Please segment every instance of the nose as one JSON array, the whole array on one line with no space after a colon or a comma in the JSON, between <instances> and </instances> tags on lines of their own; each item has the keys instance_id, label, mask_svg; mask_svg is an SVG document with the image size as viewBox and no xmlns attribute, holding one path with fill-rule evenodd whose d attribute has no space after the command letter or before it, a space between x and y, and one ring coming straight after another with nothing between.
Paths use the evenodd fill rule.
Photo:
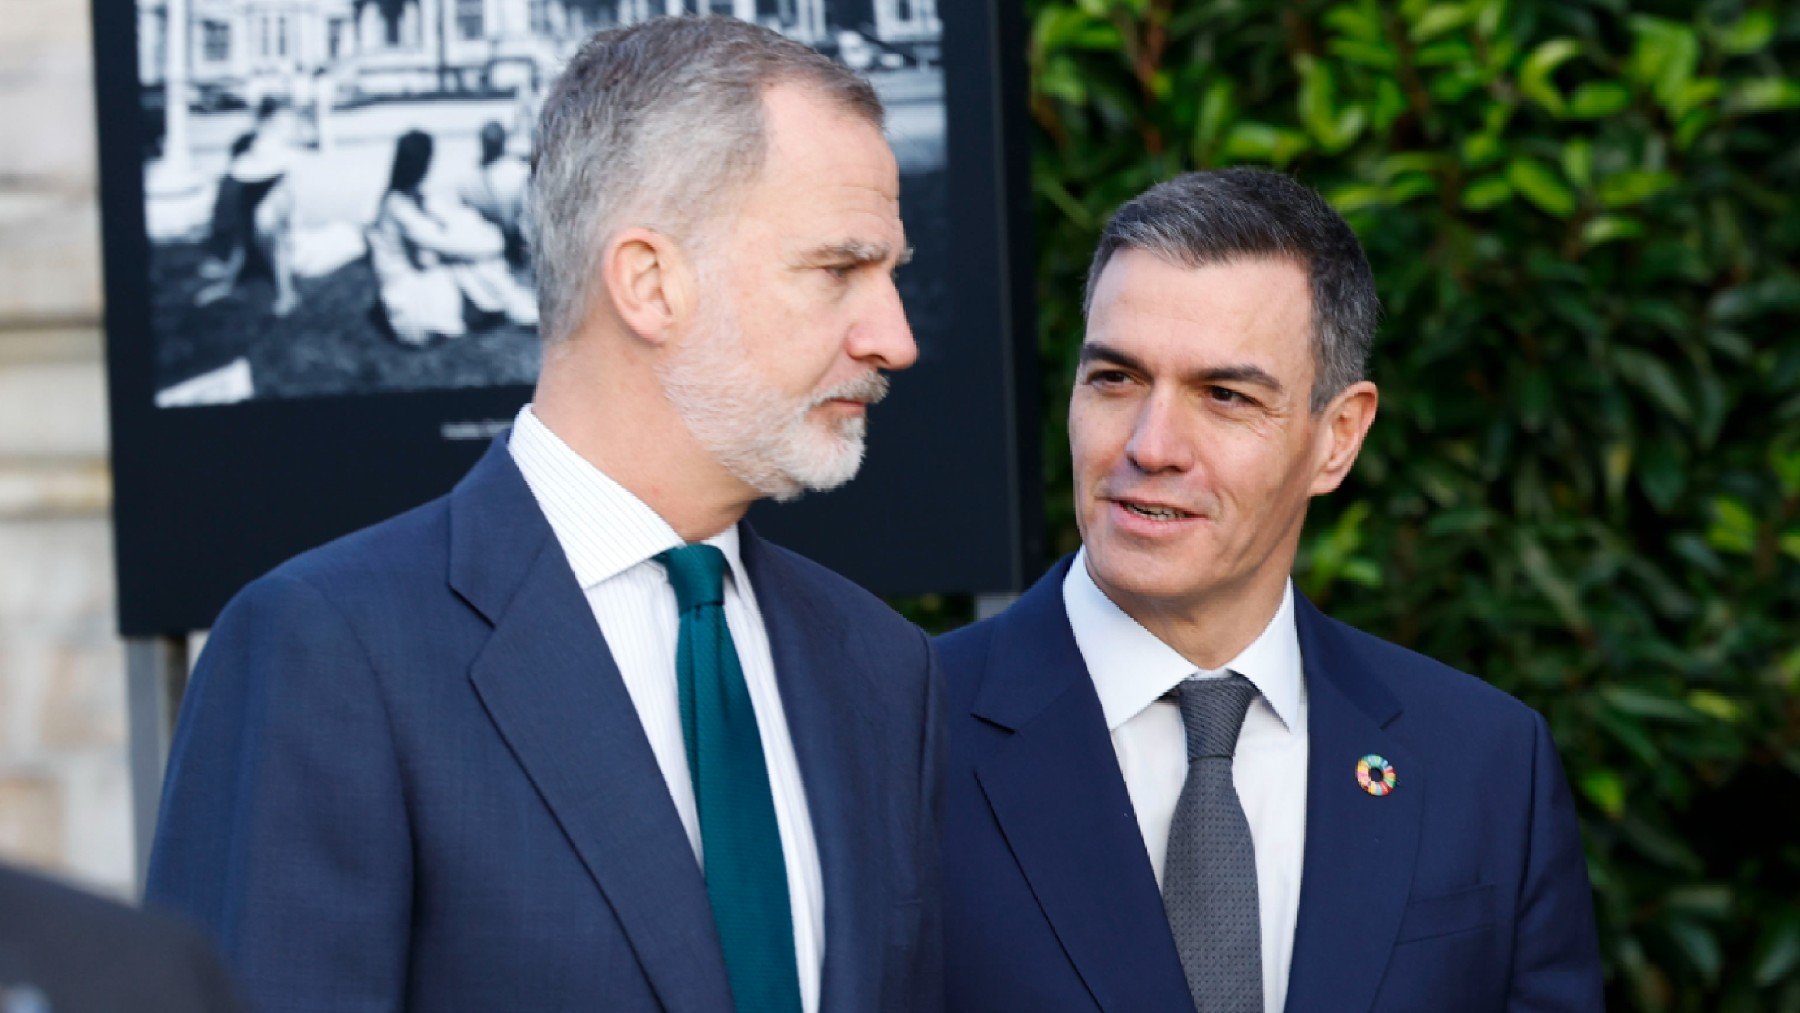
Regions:
<instances>
[{"instance_id":1,"label":"nose","mask_svg":"<svg viewBox=\"0 0 1800 1013\"><path fill-rule=\"evenodd\" d=\"M851 357L876 369L894 371L906 369L917 361L918 350L897 289L891 278L882 281L879 292L873 296L869 310L853 325L847 343L847 350Z\"/></svg>"},{"instance_id":2,"label":"nose","mask_svg":"<svg viewBox=\"0 0 1800 1013\"><path fill-rule=\"evenodd\" d=\"M1176 397L1164 392L1158 392L1143 401L1134 423L1131 436L1126 446L1126 454L1134 466L1143 473L1175 472L1186 471L1194 465L1194 447Z\"/></svg>"}]
</instances>

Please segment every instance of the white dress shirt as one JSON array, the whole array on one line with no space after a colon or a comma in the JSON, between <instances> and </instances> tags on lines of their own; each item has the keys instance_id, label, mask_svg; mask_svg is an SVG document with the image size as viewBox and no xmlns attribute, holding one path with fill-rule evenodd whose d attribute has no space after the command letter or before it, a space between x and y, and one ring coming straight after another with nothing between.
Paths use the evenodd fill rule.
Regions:
<instances>
[{"instance_id":1,"label":"white dress shirt","mask_svg":"<svg viewBox=\"0 0 1800 1013\"><path fill-rule=\"evenodd\" d=\"M653 509L577 454L541 422L528 404L517 416L508 448L565 554L596 619L634 705L697 860L705 862L680 719L676 667L679 619L675 596L664 567L652 557L685 542ZM818 1010L824 935L822 873L804 788L781 702L770 646L754 593L740 557L736 526L704 541L722 550L728 563L723 606L756 715L775 808L788 885L802 1008L808 1013Z\"/></svg>"},{"instance_id":2,"label":"white dress shirt","mask_svg":"<svg viewBox=\"0 0 1800 1013\"><path fill-rule=\"evenodd\" d=\"M1171 822L1187 772L1186 739L1178 704L1162 697L1190 675L1213 679L1235 672L1249 679L1259 691L1246 714L1233 759L1233 781L1250 827L1256 859L1265 1011L1275 1013L1283 1010L1291 961L1303 862L1308 752L1307 705L1290 580L1276 613L1258 639L1220 670L1200 670L1126 614L1096 586L1087 568L1085 549L1077 555L1063 583L1064 604L1074 636L1094 683L1157 882L1161 884Z\"/></svg>"}]
</instances>

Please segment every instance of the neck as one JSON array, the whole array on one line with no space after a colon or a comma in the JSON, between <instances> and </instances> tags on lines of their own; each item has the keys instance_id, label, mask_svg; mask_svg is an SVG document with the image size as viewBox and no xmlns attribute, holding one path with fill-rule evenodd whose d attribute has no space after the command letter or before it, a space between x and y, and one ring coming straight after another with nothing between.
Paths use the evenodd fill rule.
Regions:
<instances>
[{"instance_id":1,"label":"neck","mask_svg":"<svg viewBox=\"0 0 1800 1013\"><path fill-rule=\"evenodd\" d=\"M1089 565L1088 572L1098 588L1138 624L1198 668L1210 671L1222 668L1252 644L1269 626L1280 606L1287 582L1287 569L1279 570L1268 578L1246 582L1243 586L1219 589L1205 595L1173 599L1135 595L1107 586Z\"/></svg>"},{"instance_id":2,"label":"neck","mask_svg":"<svg viewBox=\"0 0 1800 1013\"><path fill-rule=\"evenodd\" d=\"M532 409L539 419L577 454L648 505L688 543L700 541L735 525L760 494L730 474L695 440L663 392L651 360L627 342L609 340L607 336L584 330L546 348Z\"/></svg>"}]
</instances>

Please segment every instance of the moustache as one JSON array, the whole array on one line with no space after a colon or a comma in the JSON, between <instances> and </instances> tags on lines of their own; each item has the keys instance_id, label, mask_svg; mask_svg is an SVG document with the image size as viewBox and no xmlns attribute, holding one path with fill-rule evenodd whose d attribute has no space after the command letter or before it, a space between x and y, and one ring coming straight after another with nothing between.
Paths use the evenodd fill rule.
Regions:
<instances>
[{"instance_id":1,"label":"moustache","mask_svg":"<svg viewBox=\"0 0 1800 1013\"><path fill-rule=\"evenodd\" d=\"M877 404L887 396L890 385L886 376L878 372L870 372L862 376L835 386L817 394L808 405L809 409L834 400L847 400L860 402L869 405Z\"/></svg>"}]
</instances>

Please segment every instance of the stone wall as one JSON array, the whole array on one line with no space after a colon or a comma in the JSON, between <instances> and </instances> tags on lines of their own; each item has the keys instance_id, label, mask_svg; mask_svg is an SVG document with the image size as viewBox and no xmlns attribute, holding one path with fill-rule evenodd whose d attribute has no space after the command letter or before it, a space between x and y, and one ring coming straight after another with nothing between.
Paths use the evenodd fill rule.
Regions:
<instances>
[{"instance_id":1,"label":"stone wall","mask_svg":"<svg viewBox=\"0 0 1800 1013\"><path fill-rule=\"evenodd\" d=\"M8 0L7 17L0 20L0 114L7 142L0 146L0 858L35 866L118 896L130 895L134 864L125 713L124 651L115 633L105 393L100 316L99 246L88 4L57 0Z\"/></svg>"}]
</instances>

